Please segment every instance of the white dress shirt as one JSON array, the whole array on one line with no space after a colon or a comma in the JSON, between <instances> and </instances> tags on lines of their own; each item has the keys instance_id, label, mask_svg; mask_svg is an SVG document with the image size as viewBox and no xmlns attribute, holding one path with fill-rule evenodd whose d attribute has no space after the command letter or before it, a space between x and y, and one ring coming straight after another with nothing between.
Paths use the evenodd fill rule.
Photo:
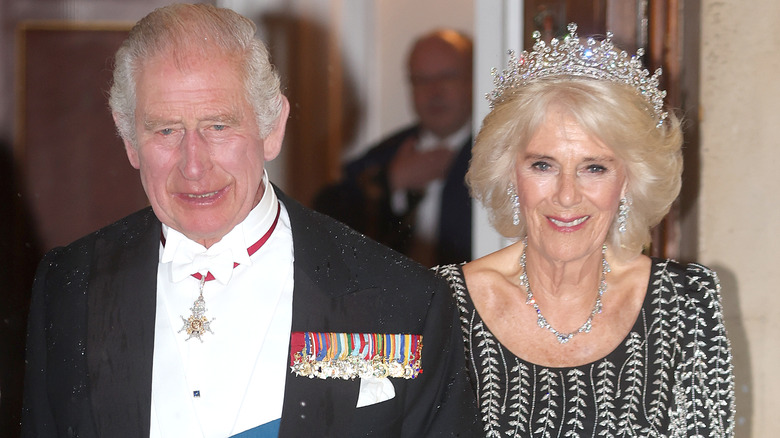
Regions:
<instances>
[{"instance_id":1,"label":"white dress shirt","mask_svg":"<svg viewBox=\"0 0 780 438\"><path fill-rule=\"evenodd\" d=\"M165 245L161 245L157 284L157 300L151 406L151 437L228 437L281 417L292 319L293 265L294 258L291 229L286 209L278 200L265 175L265 191L261 200L244 221L208 249L190 240L175 230L163 225ZM200 272L204 274L211 270L217 279L205 283L203 293L212 332L205 332L200 340L181 331L199 292L200 281L189 274ZM281 210L276 228L262 247L250 257L246 250L269 230L277 214L277 204ZM222 258L229 259L221 269L217 266ZM228 270L234 260L240 265Z\"/></svg>"}]
</instances>

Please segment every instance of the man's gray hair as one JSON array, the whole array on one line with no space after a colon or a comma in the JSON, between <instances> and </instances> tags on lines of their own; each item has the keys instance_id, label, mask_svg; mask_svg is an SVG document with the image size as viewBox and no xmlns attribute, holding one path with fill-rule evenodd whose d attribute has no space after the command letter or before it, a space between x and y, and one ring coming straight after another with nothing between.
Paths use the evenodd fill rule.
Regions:
<instances>
[{"instance_id":1,"label":"man's gray hair","mask_svg":"<svg viewBox=\"0 0 780 438\"><path fill-rule=\"evenodd\" d=\"M147 60L161 54L171 56L179 62L188 54L200 52L205 56L217 52L235 58L243 76L248 101L254 109L260 134L264 138L271 132L281 112L283 101L280 89L280 80L269 58L269 53L265 45L255 37L256 27L252 21L231 10L204 4L174 4L154 10L136 24L115 55L115 66L109 100L110 107L115 116L118 133L125 140L137 148L137 139L135 135L136 76Z\"/></svg>"}]
</instances>

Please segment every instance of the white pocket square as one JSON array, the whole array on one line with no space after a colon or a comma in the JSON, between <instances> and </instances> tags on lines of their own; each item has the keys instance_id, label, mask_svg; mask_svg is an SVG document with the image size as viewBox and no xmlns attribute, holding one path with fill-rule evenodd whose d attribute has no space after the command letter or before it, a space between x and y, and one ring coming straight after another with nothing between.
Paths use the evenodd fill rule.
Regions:
<instances>
[{"instance_id":1,"label":"white pocket square","mask_svg":"<svg viewBox=\"0 0 780 438\"><path fill-rule=\"evenodd\" d=\"M367 377L367 378L360 378L360 388L359 395L356 407L358 408L367 406L392 399L395 395L394 387L390 379L386 378Z\"/></svg>"}]
</instances>

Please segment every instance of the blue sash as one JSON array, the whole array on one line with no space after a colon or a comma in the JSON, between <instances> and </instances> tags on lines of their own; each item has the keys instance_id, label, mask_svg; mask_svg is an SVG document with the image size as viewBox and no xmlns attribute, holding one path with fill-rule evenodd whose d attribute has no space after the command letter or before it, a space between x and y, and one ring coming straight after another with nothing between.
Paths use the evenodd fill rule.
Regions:
<instances>
[{"instance_id":1,"label":"blue sash","mask_svg":"<svg viewBox=\"0 0 780 438\"><path fill-rule=\"evenodd\" d=\"M231 438L278 438L279 429L280 423L280 419L277 419L251 429L232 436Z\"/></svg>"}]
</instances>

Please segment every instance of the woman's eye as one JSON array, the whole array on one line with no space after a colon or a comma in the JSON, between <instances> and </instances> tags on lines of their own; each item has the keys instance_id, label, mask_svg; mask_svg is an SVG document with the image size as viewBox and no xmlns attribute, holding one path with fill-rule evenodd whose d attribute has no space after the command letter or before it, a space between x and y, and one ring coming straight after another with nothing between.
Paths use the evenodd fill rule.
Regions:
<instances>
[{"instance_id":1,"label":"woman's eye","mask_svg":"<svg viewBox=\"0 0 780 438\"><path fill-rule=\"evenodd\" d=\"M532 164L531 167L538 170L545 171L550 169L550 164L546 162L542 161L537 161Z\"/></svg>"},{"instance_id":2,"label":"woman's eye","mask_svg":"<svg viewBox=\"0 0 780 438\"><path fill-rule=\"evenodd\" d=\"M587 167L587 171L590 173L603 173L607 171L607 168L601 165L596 164L592 164Z\"/></svg>"}]
</instances>

